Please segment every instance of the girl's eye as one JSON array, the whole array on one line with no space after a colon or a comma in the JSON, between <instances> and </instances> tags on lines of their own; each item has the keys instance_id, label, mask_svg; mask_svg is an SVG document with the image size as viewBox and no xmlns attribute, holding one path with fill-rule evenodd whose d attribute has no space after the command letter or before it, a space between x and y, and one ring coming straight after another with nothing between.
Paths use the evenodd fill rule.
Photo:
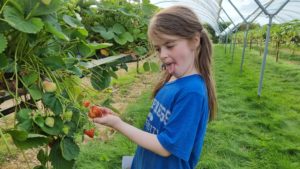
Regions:
<instances>
[{"instance_id":1,"label":"girl's eye","mask_svg":"<svg viewBox=\"0 0 300 169\"><path fill-rule=\"evenodd\" d=\"M156 48L156 50L155 48L156 52L160 52L160 48Z\"/></svg>"},{"instance_id":2,"label":"girl's eye","mask_svg":"<svg viewBox=\"0 0 300 169\"><path fill-rule=\"evenodd\" d=\"M171 49L175 46L173 45L169 45L165 47L167 47L167 49Z\"/></svg>"}]
</instances>

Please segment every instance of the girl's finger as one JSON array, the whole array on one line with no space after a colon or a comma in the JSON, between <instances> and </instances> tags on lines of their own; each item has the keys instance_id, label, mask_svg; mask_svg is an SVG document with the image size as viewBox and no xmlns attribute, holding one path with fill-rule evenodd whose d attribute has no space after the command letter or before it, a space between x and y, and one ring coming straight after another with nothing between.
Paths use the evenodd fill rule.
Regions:
<instances>
[{"instance_id":1,"label":"girl's finger","mask_svg":"<svg viewBox=\"0 0 300 169\"><path fill-rule=\"evenodd\" d=\"M103 124L105 121L105 117L99 117L101 118L98 117L96 118L94 118L93 121L95 123Z\"/></svg>"},{"instance_id":2,"label":"girl's finger","mask_svg":"<svg viewBox=\"0 0 300 169\"><path fill-rule=\"evenodd\" d=\"M101 109L105 111L105 114L116 114L110 109L105 107L101 107Z\"/></svg>"}]
</instances>

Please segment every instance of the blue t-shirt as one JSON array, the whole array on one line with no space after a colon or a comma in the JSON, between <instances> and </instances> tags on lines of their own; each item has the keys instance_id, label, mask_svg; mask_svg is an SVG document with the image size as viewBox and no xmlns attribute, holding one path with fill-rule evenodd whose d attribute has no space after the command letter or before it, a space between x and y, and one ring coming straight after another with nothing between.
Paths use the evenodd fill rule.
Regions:
<instances>
[{"instance_id":1,"label":"blue t-shirt","mask_svg":"<svg viewBox=\"0 0 300 169\"><path fill-rule=\"evenodd\" d=\"M154 98L150 112L145 123L144 130L150 133L156 134L159 141L164 148L172 154L168 157L163 157L153 152L138 146L134 157L131 169L194 169L200 157L208 120L209 112L208 98L205 80L199 75L195 74L180 78L174 81L166 83L159 91Z\"/></svg>"}]
</instances>

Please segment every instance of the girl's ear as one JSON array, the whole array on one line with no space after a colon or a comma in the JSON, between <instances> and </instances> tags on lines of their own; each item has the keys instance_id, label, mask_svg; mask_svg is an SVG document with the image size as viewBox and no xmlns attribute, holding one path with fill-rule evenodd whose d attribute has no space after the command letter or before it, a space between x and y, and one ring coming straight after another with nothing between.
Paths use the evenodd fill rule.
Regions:
<instances>
[{"instance_id":1,"label":"girl's ear","mask_svg":"<svg viewBox=\"0 0 300 169\"><path fill-rule=\"evenodd\" d=\"M192 40L193 44L193 49L195 49L195 50L199 48L200 44L200 33L197 32L193 38Z\"/></svg>"}]
</instances>

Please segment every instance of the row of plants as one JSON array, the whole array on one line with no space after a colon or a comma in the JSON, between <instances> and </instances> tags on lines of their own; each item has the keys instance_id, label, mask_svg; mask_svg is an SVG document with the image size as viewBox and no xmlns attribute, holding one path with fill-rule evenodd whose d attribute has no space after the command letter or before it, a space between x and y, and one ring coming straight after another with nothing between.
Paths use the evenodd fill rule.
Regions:
<instances>
[{"instance_id":1,"label":"row of plants","mask_svg":"<svg viewBox=\"0 0 300 169\"><path fill-rule=\"evenodd\" d=\"M16 146L22 150L33 148L39 148L37 158L41 163L34 169L53 168L61 168L66 169L74 167L75 161L80 151L78 144L82 141L84 131L91 128L87 113L89 109L82 104L86 98L85 89L81 82L81 77L90 77L92 86L99 91L108 87L112 77L117 78L115 71L121 68L127 69L126 63L118 61L88 69L87 64L93 59L97 59L121 53L128 53L137 57L143 56L148 52L146 32L148 19L157 8L146 1L142 3L130 3L124 0L113 1L77 0L5 0L0 2L0 90L14 99L17 103L21 101L26 104L22 108L19 104L15 108L14 128L0 130L1 137L6 143L5 134L10 134ZM23 94L30 95L30 98L20 99ZM144 66L147 70L150 64Z\"/></svg>"},{"instance_id":2,"label":"row of plants","mask_svg":"<svg viewBox=\"0 0 300 169\"><path fill-rule=\"evenodd\" d=\"M284 48L288 48L290 51L291 55L294 55L296 50L300 48L300 21L298 20L294 20L289 22L281 24L273 24L271 28L270 40L271 46L275 49L276 61L280 60L279 59L280 49ZM260 54L262 54L266 36L267 29L267 25L265 25L261 27L256 26L249 30L248 35L247 42L249 46L250 49L252 49L254 44L259 48ZM244 31L238 31L236 37L236 43L240 43L239 44L243 43L244 39ZM234 40L234 36L236 35L232 35L230 40Z\"/></svg>"}]
</instances>

